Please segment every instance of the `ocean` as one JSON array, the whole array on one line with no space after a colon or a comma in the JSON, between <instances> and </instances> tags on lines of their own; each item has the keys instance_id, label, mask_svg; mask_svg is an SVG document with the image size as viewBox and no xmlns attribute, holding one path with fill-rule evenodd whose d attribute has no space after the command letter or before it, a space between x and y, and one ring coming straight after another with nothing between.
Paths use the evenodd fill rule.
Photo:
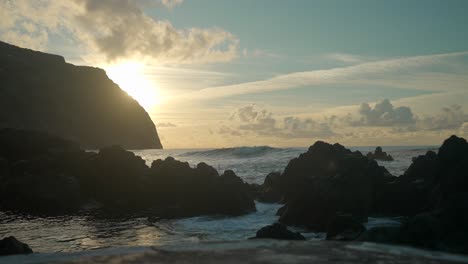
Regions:
<instances>
[{"instance_id":1,"label":"ocean","mask_svg":"<svg viewBox=\"0 0 468 264\"><path fill-rule=\"evenodd\" d=\"M266 204L257 202L257 212L238 217L206 216L167 220L157 220L150 217L139 217L124 219L105 219L83 215L79 216L41 217L0 212L0 238L12 235L21 241L27 243L36 252L48 254L79 252L108 248L113 250L121 248L176 245L198 243L204 241L222 241L243 240L255 235L256 231L266 225L274 223L277 219L276 212L281 205L277 204ZM225 169L230 169L247 182L261 184L268 173L274 171L281 172L291 159L306 151L306 148L276 148L265 146L246 147L215 149L189 149L145 150L133 151L150 165L153 160L165 158L171 156L179 160L186 161L193 166L200 162L204 162L215 167L221 174ZM384 150L393 156L395 160L391 162L379 161L379 164L384 166L395 176L401 175L410 165L413 157L424 154L429 150L437 151L437 147L425 146L412 147L403 146L401 147L384 147ZM399 218L370 218L366 226L370 227L382 225L399 225ZM325 234L321 233L309 233L304 233L307 239L323 239ZM365 154L376 147L355 147L351 150L358 150Z\"/></svg>"}]
</instances>

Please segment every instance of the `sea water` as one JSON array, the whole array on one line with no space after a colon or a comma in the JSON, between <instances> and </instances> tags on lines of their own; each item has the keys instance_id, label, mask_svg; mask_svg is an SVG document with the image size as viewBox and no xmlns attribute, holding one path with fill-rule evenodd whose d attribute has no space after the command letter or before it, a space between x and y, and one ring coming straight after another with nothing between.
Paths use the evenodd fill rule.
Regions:
<instances>
[{"instance_id":1,"label":"sea water","mask_svg":"<svg viewBox=\"0 0 468 264\"><path fill-rule=\"evenodd\" d=\"M90 216L41 217L0 212L0 238L12 235L31 246L34 251L43 253L78 252L107 248L113 249L133 247L177 245L195 243L203 241L219 241L242 240L254 236L257 230L266 225L274 223L278 217L274 215L281 205L275 204L256 203L257 212L237 217L209 216L203 216L171 220L156 220L146 217L139 217L124 219L102 219ZM149 166L155 159L165 159L168 155L182 161L186 161L193 166L202 161L214 167L221 173L225 170L230 169L247 182L261 184L267 174L273 171L281 172L291 159L306 151L306 148L276 148L265 146L249 147L214 149L189 149L149 150L133 151L143 158ZM387 147L383 149L393 156L395 160L391 162L379 160L379 164L384 166L395 176L401 175L409 166L413 157L424 154L429 150L438 151L433 147ZM399 225L399 218L370 218L366 226L371 227L382 225ZM325 234L317 233L303 233L309 239L323 239ZM373 147L357 147L351 149L360 151L364 154L374 149Z\"/></svg>"}]
</instances>

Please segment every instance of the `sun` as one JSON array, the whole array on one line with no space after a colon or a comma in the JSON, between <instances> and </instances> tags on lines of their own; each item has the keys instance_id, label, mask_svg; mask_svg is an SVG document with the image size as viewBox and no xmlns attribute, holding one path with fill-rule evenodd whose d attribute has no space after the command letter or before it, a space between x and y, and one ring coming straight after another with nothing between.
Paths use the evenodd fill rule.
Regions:
<instances>
[{"instance_id":1,"label":"sun","mask_svg":"<svg viewBox=\"0 0 468 264\"><path fill-rule=\"evenodd\" d=\"M150 80L144 71L144 64L136 62L128 61L129 62L120 63L104 67L110 79L119 85L121 89L125 91L139 103L143 107L147 110L150 110L160 103L161 98L158 87L155 85L154 81Z\"/></svg>"}]
</instances>

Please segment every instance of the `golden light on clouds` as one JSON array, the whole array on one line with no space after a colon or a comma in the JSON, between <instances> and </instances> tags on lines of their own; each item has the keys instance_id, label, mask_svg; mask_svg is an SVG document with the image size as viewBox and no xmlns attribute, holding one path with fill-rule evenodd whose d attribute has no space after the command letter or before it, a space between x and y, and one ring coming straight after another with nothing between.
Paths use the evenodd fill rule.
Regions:
<instances>
[{"instance_id":1,"label":"golden light on clouds","mask_svg":"<svg viewBox=\"0 0 468 264\"><path fill-rule=\"evenodd\" d=\"M128 61L104 67L107 73L107 75L125 91L136 100L148 111L152 109L161 102L161 98L159 88L154 81L149 79L144 72L144 64L136 62Z\"/></svg>"}]
</instances>

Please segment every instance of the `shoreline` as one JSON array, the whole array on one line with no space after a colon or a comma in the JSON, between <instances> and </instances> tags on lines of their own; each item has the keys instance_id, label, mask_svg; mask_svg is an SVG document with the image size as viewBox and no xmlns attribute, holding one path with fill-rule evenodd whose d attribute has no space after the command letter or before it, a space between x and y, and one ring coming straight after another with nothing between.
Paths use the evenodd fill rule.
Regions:
<instances>
[{"instance_id":1,"label":"shoreline","mask_svg":"<svg viewBox=\"0 0 468 264\"><path fill-rule=\"evenodd\" d=\"M468 256L437 251L431 251L408 246L400 246L367 242L306 241L282 241L267 239L262 240L205 242L188 244L145 247L120 247L103 249L74 253L37 253L30 255L17 255L0 258L0 263L78 263L156 263L186 263L194 260L193 256L197 256L197 261L207 263L220 263L234 263L240 261L247 263L327 263L345 261L349 263L418 263L468 263Z\"/></svg>"}]
</instances>

